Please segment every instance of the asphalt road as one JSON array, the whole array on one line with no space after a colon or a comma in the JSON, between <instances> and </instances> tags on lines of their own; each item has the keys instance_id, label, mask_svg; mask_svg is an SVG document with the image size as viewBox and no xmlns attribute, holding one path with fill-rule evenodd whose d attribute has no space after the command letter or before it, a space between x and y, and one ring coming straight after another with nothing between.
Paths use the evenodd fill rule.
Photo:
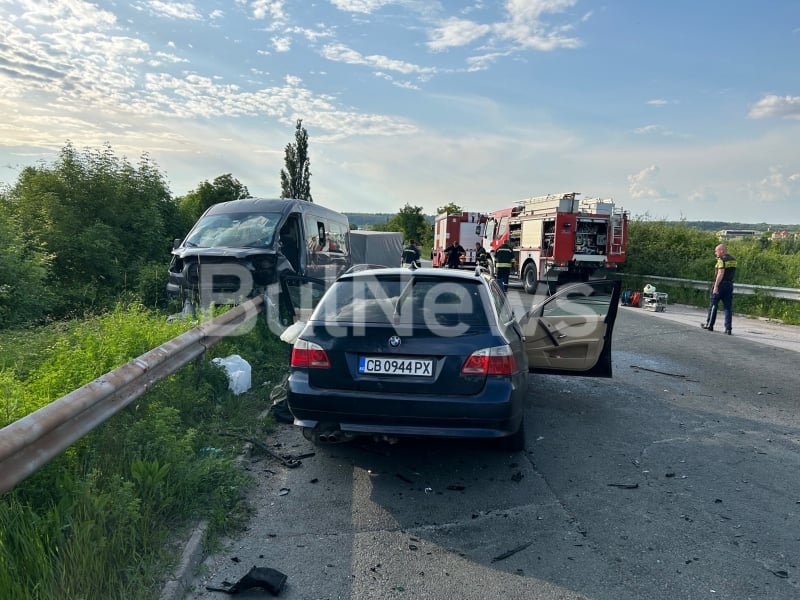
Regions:
<instances>
[{"instance_id":1,"label":"asphalt road","mask_svg":"<svg viewBox=\"0 0 800 600\"><path fill-rule=\"evenodd\" d=\"M268 442L277 453L310 454L297 469L285 469L272 459L256 454L245 462L259 482L250 494L256 509L250 528L203 561L185 598L205 599L226 597L204 586L236 581L253 565L277 568L289 577L280 597L288 600L409 598L442 599L737 599L795 599L800 597L800 415L798 411L800 328L736 317L733 337L700 329L703 311L670 305L663 314L621 306L614 334L613 379L532 375L530 382L527 452L510 454L483 443L405 440L393 446L364 441L315 449L293 426L281 425ZM533 299L511 291L518 313ZM239 599L268 597L261 590L238 594Z\"/></svg>"}]
</instances>

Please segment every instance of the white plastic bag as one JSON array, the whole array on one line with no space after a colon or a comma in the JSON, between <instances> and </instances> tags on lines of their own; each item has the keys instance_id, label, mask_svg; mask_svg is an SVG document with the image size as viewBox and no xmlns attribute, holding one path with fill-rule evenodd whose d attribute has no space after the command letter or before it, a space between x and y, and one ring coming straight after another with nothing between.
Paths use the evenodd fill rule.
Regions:
<instances>
[{"instance_id":1,"label":"white plastic bag","mask_svg":"<svg viewBox=\"0 0 800 600\"><path fill-rule=\"evenodd\" d=\"M293 345L296 340L304 328L307 323L300 321L294 323L285 329L284 332L280 335L280 339L285 342Z\"/></svg>"},{"instance_id":2,"label":"white plastic bag","mask_svg":"<svg viewBox=\"0 0 800 600\"><path fill-rule=\"evenodd\" d=\"M231 355L224 358L214 358L211 362L216 365L221 366L226 372L229 382L229 388L236 396L249 390L251 386L251 367L248 362L238 355Z\"/></svg>"}]
</instances>

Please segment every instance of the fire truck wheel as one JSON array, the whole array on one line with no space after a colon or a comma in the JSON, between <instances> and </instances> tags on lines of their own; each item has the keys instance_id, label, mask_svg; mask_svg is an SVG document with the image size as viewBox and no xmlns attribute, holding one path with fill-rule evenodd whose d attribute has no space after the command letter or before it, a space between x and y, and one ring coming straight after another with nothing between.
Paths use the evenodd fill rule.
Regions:
<instances>
[{"instance_id":1,"label":"fire truck wheel","mask_svg":"<svg viewBox=\"0 0 800 600\"><path fill-rule=\"evenodd\" d=\"M523 283L526 293L535 295L538 284L538 277L536 267L532 262L524 268L523 275Z\"/></svg>"}]
</instances>

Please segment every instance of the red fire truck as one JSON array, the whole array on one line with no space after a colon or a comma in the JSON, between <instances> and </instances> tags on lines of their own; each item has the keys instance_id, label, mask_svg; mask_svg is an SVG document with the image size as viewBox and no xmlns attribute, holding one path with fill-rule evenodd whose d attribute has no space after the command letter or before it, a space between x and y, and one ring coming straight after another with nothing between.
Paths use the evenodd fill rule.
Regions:
<instances>
[{"instance_id":1,"label":"red fire truck","mask_svg":"<svg viewBox=\"0 0 800 600\"><path fill-rule=\"evenodd\" d=\"M441 214L436 216L434 222L432 262L434 267L445 267L447 260L445 250L452 241L458 241L465 251L465 256L462 257L461 265L468 266L476 266L476 242L484 243L485 230L487 218L486 213L472 212L463 212L459 214Z\"/></svg>"},{"instance_id":2,"label":"red fire truck","mask_svg":"<svg viewBox=\"0 0 800 600\"><path fill-rule=\"evenodd\" d=\"M507 239L516 254L511 273L522 281L525 291L534 294L540 282L546 283L549 293L553 293L558 285L570 282L585 281L603 276L625 262L628 215L609 199L594 198L578 199L580 193L573 192L528 198L515 203L513 207L499 210L488 214L484 245L492 258L495 250Z\"/></svg>"}]
</instances>

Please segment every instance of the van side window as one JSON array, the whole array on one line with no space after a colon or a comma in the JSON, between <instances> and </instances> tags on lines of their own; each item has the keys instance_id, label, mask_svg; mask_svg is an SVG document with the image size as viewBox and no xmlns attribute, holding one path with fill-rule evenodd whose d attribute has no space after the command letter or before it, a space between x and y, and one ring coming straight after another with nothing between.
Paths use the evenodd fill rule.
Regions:
<instances>
[{"instance_id":1,"label":"van side window","mask_svg":"<svg viewBox=\"0 0 800 600\"><path fill-rule=\"evenodd\" d=\"M306 235L305 241L307 254L305 275L321 279L333 279L350 266L350 258L348 245L349 235L349 223L344 219L336 219L333 215L308 212L303 215L303 223L305 227Z\"/></svg>"},{"instance_id":2,"label":"van side window","mask_svg":"<svg viewBox=\"0 0 800 600\"><path fill-rule=\"evenodd\" d=\"M309 255L309 261L313 261L315 254L324 250L325 238L325 224L314 215L305 215L304 219L307 238L306 239L306 245Z\"/></svg>"},{"instance_id":3,"label":"van side window","mask_svg":"<svg viewBox=\"0 0 800 600\"><path fill-rule=\"evenodd\" d=\"M330 222L328 226L329 230L327 233L329 249L330 252L335 252L349 255L348 240L349 227L345 226L345 224L338 222Z\"/></svg>"}]
</instances>

